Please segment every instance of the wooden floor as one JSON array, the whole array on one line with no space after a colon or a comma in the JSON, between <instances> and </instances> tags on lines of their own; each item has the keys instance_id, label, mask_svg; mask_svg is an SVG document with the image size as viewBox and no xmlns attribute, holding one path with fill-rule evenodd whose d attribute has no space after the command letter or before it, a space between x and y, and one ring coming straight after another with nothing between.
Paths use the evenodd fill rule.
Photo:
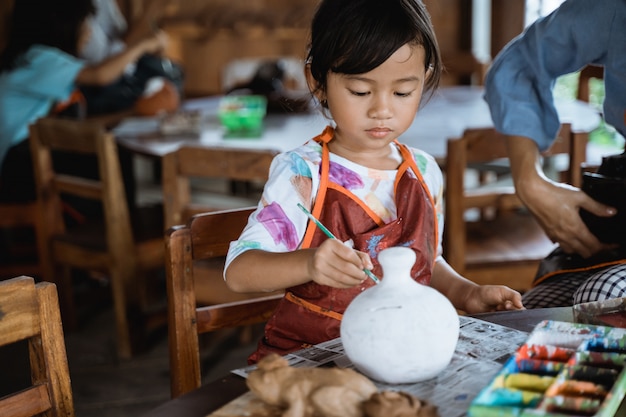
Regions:
<instances>
[{"instance_id":1,"label":"wooden floor","mask_svg":"<svg viewBox=\"0 0 626 417\"><path fill-rule=\"evenodd\" d=\"M65 334L65 339L76 413L76 417L136 417L170 399L168 349L165 329L157 334L146 349L129 360L119 361L116 355L114 336L114 319L111 305L105 304L87 320L83 321L82 325L77 331ZM227 374L233 369L245 366L247 357L255 348L261 329L257 328L252 343L241 345L236 333L222 334L212 339L206 339L202 350L203 372L203 381L208 382ZM0 397L6 393L27 386L29 377L28 372L27 346L24 344L0 349Z\"/></svg>"},{"instance_id":2,"label":"wooden floor","mask_svg":"<svg viewBox=\"0 0 626 417\"><path fill-rule=\"evenodd\" d=\"M114 321L111 309L107 309L93 319L91 323L82 330L66 336L66 345L77 413L77 417L136 417L169 399L169 361L166 335L162 334L147 351L136 356L131 360L120 362L116 359L112 325ZM256 341L249 345L239 346L237 337L226 337L220 342L211 343L203 350L204 380L210 381L226 374L231 370L246 365L247 356L255 349Z\"/></svg>"}]
</instances>

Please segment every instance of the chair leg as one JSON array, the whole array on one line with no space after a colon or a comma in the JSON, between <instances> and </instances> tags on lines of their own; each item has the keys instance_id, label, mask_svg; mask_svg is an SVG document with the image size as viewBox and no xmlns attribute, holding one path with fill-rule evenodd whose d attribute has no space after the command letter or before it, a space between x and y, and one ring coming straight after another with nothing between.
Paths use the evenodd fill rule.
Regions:
<instances>
[{"instance_id":1,"label":"chair leg","mask_svg":"<svg viewBox=\"0 0 626 417\"><path fill-rule=\"evenodd\" d=\"M74 296L72 274L72 268L64 266L55 266L51 274L54 278L53 281L57 285L57 289L59 298L59 303L64 330L68 332L76 330L78 327L78 321Z\"/></svg>"},{"instance_id":2,"label":"chair leg","mask_svg":"<svg viewBox=\"0 0 626 417\"><path fill-rule=\"evenodd\" d=\"M118 355L120 359L130 359L132 356L132 347L127 309L126 290L125 286L126 278L124 273L120 272L116 267L111 270L111 285L114 313L116 325L116 342Z\"/></svg>"}]
</instances>

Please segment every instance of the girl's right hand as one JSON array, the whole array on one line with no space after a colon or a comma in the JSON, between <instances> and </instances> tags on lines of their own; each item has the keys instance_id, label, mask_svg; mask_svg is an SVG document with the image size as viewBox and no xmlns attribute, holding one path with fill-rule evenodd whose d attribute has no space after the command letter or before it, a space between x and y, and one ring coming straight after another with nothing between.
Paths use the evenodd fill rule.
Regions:
<instances>
[{"instance_id":1,"label":"girl's right hand","mask_svg":"<svg viewBox=\"0 0 626 417\"><path fill-rule=\"evenodd\" d=\"M335 239L327 239L316 249L312 251L312 255L309 259L309 263L308 268L311 279L315 282L321 285L325 285L337 288L350 288L360 284L368 277L363 270L365 268L372 269L373 265L368 254L355 250Z\"/></svg>"}]
</instances>

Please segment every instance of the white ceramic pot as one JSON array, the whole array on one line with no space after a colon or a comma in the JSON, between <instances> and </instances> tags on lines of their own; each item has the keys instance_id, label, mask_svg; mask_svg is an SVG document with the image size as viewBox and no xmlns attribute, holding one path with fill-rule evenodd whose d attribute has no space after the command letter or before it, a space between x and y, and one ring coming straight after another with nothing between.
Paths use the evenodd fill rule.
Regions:
<instances>
[{"instance_id":1,"label":"white ceramic pot","mask_svg":"<svg viewBox=\"0 0 626 417\"><path fill-rule=\"evenodd\" d=\"M411 278L410 271L416 259L414 250L403 247L395 247L382 250L378 258L383 270L383 278L379 284L369 288L360 294L350 303L343 316L340 329L342 342L347 356L359 371L377 381L395 384L418 382L437 376L450 362L455 350L459 334L459 317L451 302L443 295L431 287L419 284Z\"/></svg>"}]
</instances>

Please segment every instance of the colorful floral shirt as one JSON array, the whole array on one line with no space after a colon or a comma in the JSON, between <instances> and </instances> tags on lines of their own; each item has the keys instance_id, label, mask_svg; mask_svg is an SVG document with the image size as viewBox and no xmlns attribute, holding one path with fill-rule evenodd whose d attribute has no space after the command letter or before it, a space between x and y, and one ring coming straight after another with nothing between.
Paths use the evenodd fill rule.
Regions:
<instances>
[{"instance_id":1,"label":"colorful floral shirt","mask_svg":"<svg viewBox=\"0 0 626 417\"><path fill-rule=\"evenodd\" d=\"M235 257L250 249L257 249L273 252L287 252L299 249L306 230L308 219L296 204L300 203L307 207L312 207L319 185L319 169L321 161L321 145L312 139L294 150L277 155L272 162L270 173L257 209L250 217L247 225L238 240L231 242L225 270ZM330 174L331 180L343 186L359 198L386 223L396 219L396 208L394 198L394 182L397 170L379 170L368 168L331 153L330 158ZM443 179L441 171L433 157L415 148L411 150L429 191L435 200L439 232L437 253L441 257L443 230ZM396 144L390 144L394 151L399 154Z\"/></svg>"}]
</instances>

